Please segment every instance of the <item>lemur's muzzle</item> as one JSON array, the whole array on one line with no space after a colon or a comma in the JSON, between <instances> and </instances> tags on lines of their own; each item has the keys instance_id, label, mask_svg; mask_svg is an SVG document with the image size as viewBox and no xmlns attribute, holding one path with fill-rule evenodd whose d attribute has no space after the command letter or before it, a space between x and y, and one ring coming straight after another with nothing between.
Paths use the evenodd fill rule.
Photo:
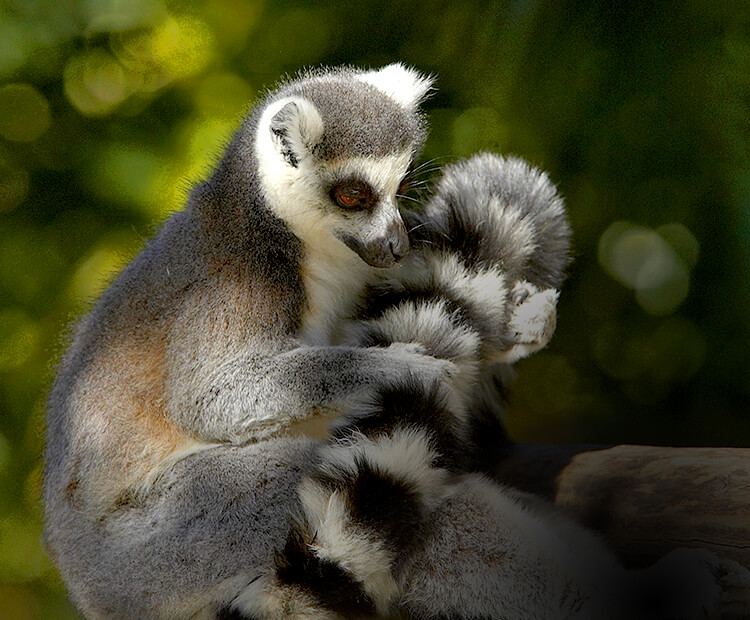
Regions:
<instances>
[{"instance_id":1,"label":"lemur's muzzle","mask_svg":"<svg viewBox=\"0 0 750 620\"><path fill-rule=\"evenodd\" d=\"M356 252L361 258L371 266L383 268L391 267L407 254L410 246L407 232L403 222L400 217L390 222L384 235L365 242L349 234L345 234L341 236L342 241L351 249Z\"/></svg>"}]
</instances>

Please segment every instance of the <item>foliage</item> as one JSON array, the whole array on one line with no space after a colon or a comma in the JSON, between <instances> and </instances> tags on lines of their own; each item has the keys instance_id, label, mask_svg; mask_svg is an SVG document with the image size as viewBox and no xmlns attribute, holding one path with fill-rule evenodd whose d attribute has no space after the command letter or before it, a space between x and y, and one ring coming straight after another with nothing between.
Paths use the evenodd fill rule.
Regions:
<instances>
[{"instance_id":1,"label":"foliage","mask_svg":"<svg viewBox=\"0 0 750 620\"><path fill-rule=\"evenodd\" d=\"M47 0L0 1L0 503L0 618L75 618L39 542L41 510L39 505L44 399L67 324L83 310L162 219L179 207L187 187L207 173L242 114L261 89L303 66L346 63L373 67L398 59L439 76L437 93L428 103L433 129L424 155L440 164L483 148L517 154L548 170L566 197L575 234L575 262L562 296L558 332L551 348L520 364L508 422L513 436L526 441L749 445L750 441L750 359L747 354L750 298L750 17L745 2L534 1L530 0L387 2L224 0Z\"/></svg>"}]
</instances>

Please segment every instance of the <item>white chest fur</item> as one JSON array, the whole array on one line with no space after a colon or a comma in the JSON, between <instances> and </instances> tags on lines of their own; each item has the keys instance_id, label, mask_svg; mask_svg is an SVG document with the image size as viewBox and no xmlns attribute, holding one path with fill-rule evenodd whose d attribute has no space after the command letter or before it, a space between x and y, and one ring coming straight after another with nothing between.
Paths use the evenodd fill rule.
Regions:
<instances>
[{"instance_id":1,"label":"white chest fur","mask_svg":"<svg viewBox=\"0 0 750 620\"><path fill-rule=\"evenodd\" d=\"M304 240L305 254L302 265L302 273L307 299L307 307L305 312L300 336L308 345L331 345L333 328L341 317L349 313L359 297L372 269L357 255L326 231L320 231L315 235L307 235Z\"/></svg>"}]
</instances>

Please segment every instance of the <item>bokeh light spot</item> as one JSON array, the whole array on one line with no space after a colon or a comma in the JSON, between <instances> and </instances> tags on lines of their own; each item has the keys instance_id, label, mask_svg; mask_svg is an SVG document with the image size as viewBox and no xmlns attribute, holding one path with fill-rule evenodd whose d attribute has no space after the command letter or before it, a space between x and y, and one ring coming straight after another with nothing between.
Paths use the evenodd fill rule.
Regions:
<instances>
[{"instance_id":1,"label":"bokeh light spot","mask_svg":"<svg viewBox=\"0 0 750 620\"><path fill-rule=\"evenodd\" d=\"M8 84L0 88L0 135L11 141L22 142L30 142L36 140L47 131L51 123L50 107L43 95L30 84Z\"/></svg>"},{"instance_id":2,"label":"bokeh light spot","mask_svg":"<svg viewBox=\"0 0 750 620\"><path fill-rule=\"evenodd\" d=\"M693 268L698 261L700 251L700 247L698 241L689 229L684 225L677 223L672 223L661 226L656 229L657 233L668 242L673 249L688 268Z\"/></svg>"},{"instance_id":3,"label":"bokeh light spot","mask_svg":"<svg viewBox=\"0 0 750 620\"><path fill-rule=\"evenodd\" d=\"M27 57L29 44L28 37L21 24L13 20L9 19L4 15L0 14L0 32L3 34L0 37L0 75L6 74L12 72L23 64Z\"/></svg>"},{"instance_id":4,"label":"bokeh light spot","mask_svg":"<svg viewBox=\"0 0 750 620\"><path fill-rule=\"evenodd\" d=\"M214 44L212 31L202 20L185 16L169 17L155 29L151 42L151 54L154 61L164 70L175 78L183 78L200 72L207 65L214 55Z\"/></svg>"},{"instance_id":5,"label":"bokeh light spot","mask_svg":"<svg viewBox=\"0 0 750 620\"><path fill-rule=\"evenodd\" d=\"M651 288L637 288L636 293L636 299L643 309L650 314L657 316L665 316L673 313L687 297L689 290L689 276L687 271L681 263L670 263L670 270L667 278L660 281L658 286Z\"/></svg>"},{"instance_id":6,"label":"bokeh light spot","mask_svg":"<svg viewBox=\"0 0 750 620\"><path fill-rule=\"evenodd\" d=\"M38 350L41 338L40 327L30 319L24 311L18 308L5 308L0 311L0 371L12 370L21 366L32 358Z\"/></svg>"},{"instance_id":7,"label":"bokeh light spot","mask_svg":"<svg viewBox=\"0 0 750 620\"><path fill-rule=\"evenodd\" d=\"M130 90L124 69L116 59L109 53L100 49L94 49L85 54L71 58L65 68L63 76L65 94L72 105L85 115L96 116L106 115L130 94Z\"/></svg>"},{"instance_id":8,"label":"bokeh light spot","mask_svg":"<svg viewBox=\"0 0 750 620\"><path fill-rule=\"evenodd\" d=\"M601 237L599 244L599 261L605 271L626 286L636 291L636 299L643 309L654 315L669 315L686 299L689 289L689 270L681 255L692 261L697 260L697 243L692 243L689 231L679 225L669 225L665 230L681 247L680 256L661 234L653 230L623 222L614 222Z\"/></svg>"}]
</instances>

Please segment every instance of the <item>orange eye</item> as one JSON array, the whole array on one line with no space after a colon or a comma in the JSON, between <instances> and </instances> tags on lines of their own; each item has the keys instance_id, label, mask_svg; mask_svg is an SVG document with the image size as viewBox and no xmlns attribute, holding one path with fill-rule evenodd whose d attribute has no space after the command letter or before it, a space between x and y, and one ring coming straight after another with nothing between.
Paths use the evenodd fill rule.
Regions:
<instances>
[{"instance_id":1,"label":"orange eye","mask_svg":"<svg viewBox=\"0 0 750 620\"><path fill-rule=\"evenodd\" d=\"M352 180L345 180L333 186L330 191L330 197L340 208L348 210L366 210L374 204L375 198L374 194L370 186L361 180L354 179Z\"/></svg>"},{"instance_id":2,"label":"orange eye","mask_svg":"<svg viewBox=\"0 0 750 620\"><path fill-rule=\"evenodd\" d=\"M337 195L337 201L341 206L346 207L352 207L358 205L361 201L361 197L350 194L341 193Z\"/></svg>"}]
</instances>

